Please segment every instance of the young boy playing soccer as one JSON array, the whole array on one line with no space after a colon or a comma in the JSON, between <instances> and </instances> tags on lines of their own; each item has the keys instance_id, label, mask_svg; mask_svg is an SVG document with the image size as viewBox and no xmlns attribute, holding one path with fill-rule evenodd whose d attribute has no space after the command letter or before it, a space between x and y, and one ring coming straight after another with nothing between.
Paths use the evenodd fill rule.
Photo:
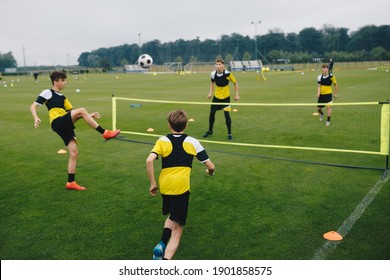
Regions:
<instances>
[{"instance_id":1,"label":"young boy playing soccer","mask_svg":"<svg viewBox=\"0 0 390 280\"><path fill-rule=\"evenodd\" d=\"M155 196L159 188L163 198L162 209L163 215L169 215L166 219L162 235L161 240L155 247L153 251L153 259L157 260L166 259L172 259L178 247L182 233L183 227L186 223L189 202L190 188L190 175L194 156L208 167L206 171L210 176L214 174L215 167L209 158L206 152L198 140L183 133L188 121L186 113L180 109L169 114L168 119L168 125L171 133L157 140L154 147L146 160L146 166L148 177L150 181L150 195ZM159 178L159 187L155 179L154 168L154 162L159 156L162 158L162 169Z\"/></svg>"},{"instance_id":2,"label":"young boy playing soccer","mask_svg":"<svg viewBox=\"0 0 390 280\"><path fill-rule=\"evenodd\" d=\"M66 184L66 189L71 190L85 190L86 188L78 185L75 181L75 176L78 153L76 137L74 130L75 128L74 123L81 118L90 126L102 134L103 138L107 140L116 137L120 132L120 130L111 131L103 129L94 119L96 118L100 118L100 114L96 112L90 114L85 108L74 109L68 99L62 94L59 92L66 86L66 74L62 72L53 72L50 76L53 88L44 90L30 106L30 110L34 119L34 124L35 128L39 127L41 120L37 114L37 108L45 104L49 111L49 115L51 127L62 139L69 150L68 173L68 181Z\"/></svg>"},{"instance_id":3,"label":"young boy playing soccer","mask_svg":"<svg viewBox=\"0 0 390 280\"><path fill-rule=\"evenodd\" d=\"M209 128L203 136L203 137L207 137L213 134L213 128L215 120L215 115L218 110L224 110L225 121L227 128L228 136L228 140L232 140L231 123L232 123L230 113L231 108L229 104L214 104L217 103L230 103L230 95L229 80L234 84L235 94L234 100L237 101L240 99L238 85L237 81L233 74L225 69L224 61L221 59L217 59L215 65L216 70L211 73L211 78L210 89L209 93L207 97L210 100L213 95L212 104L210 109L209 120Z\"/></svg>"},{"instance_id":4,"label":"young boy playing soccer","mask_svg":"<svg viewBox=\"0 0 390 280\"><path fill-rule=\"evenodd\" d=\"M323 121L324 115L322 109L326 106L321 104L326 103L327 117L326 126L330 125L331 116L332 112L332 108L331 103L333 102L332 83L334 87L334 98L336 99L338 96L338 89L336 77L333 74L329 73L329 66L325 64L322 67L322 73L317 78L317 94L318 102L322 105L318 105L317 109L320 116L320 121Z\"/></svg>"}]
</instances>

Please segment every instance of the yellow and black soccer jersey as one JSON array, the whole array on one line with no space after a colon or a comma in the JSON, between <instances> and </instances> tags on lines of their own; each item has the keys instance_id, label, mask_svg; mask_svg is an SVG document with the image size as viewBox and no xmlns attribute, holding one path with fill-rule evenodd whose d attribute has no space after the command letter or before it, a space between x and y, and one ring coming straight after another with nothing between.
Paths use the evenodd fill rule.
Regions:
<instances>
[{"instance_id":1,"label":"yellow and black soccer jersey","mask_svg":"<svg viewBox=\"0 0 390 280\"><path fill-rule=\"evenodd\" d=\"M219 99L224 99L230 96L229 81L233 82L235 85L236 81L236 80L233 74L228 71L225 70L221 73L216 72L218 71L213 71L211 74L211 82L215 83L216 85L214 96Z\"/></svg>"},{"instance_id":2,"label":"yellow and black soccer jersey","mask_svg":"<svg viewBox=\"0 0 390 280\"><path fill-rule=\"evenodd\" d=\"M337 82L336 77L331 74L326 75L328 76L323 76L322 74L318 76L317 80L318 84L320 87L320 94L324 95L325 94L332 94L332 82L333 84L337 84Z\"/></svg>"},{"instance_id":3,"label":"yellow and black soccer jersey","mask_svg":"<svg viewBox=\"0 0 390 280\"><path fill-rule=\"evenodd\" d=\"M154 147L151 152L156 154L162 158L162 169L159 178L159 186L161 194L170 195L180 195L190 190L190 176L193 158L195 155L199 161L204 162L210 159L203 147L198 140L185 134L169 134L166 136L162 137L157 140Z\"/></svg>"},{"instance_id":4,"label":"yellow and black soccer jersey","mask_svg":"<svg viewBox=\"0 0 390 280\"><path fill-rule=\"evenodd\" d=\"M39 95L35 102L40 105L46 104L44 105L46 105L49 112L50 124L55 119L64 115L70 110L73 108L71 104L66 97L62 94L53 90L46 89Z\"/></svg>"}]
</instances>

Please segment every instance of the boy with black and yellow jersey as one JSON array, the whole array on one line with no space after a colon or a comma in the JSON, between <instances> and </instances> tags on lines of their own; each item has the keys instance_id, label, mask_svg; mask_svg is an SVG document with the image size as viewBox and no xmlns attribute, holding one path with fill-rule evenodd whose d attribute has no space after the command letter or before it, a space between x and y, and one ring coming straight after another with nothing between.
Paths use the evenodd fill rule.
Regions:
<instances>
[{"instance_id":1,"label":"boy with black and yellow jersey","mask_svg":"<svg viewBox=\"0 0 390 280\"><path fill-rule=\"evenodd\" d=\"M146 167L150 185L149 191L151 195L155 196L159 187L163 200L162 211L163 215L169 215L165 222L161 240L155 247L153 251L153 259L158 260L163 259L172 259L178 247L182 233L183 227L186 223L190 192L190 176L192 167L192 163L194 156L207 167L206 173L213 176L215 168L203 147L198 140L184 133L184 130L187 126L187 114L180 109L169 114L168 119L168 123L171 133L157 140L154 147L146 160ZM159 184L155 181L154 166L154 162L160 155L162 159L162 169L159 178Z\"/></svg>"},{"instance_id":2,"label":"boy with black and yellow jersey","mask_svg":"<svg viewBox=\"0 0 390 280\"><path fill-rule=\"evenodd\" d=\"M209 128L207 132L202 137L207 137L213 134L213 126L215 121L215 117L216 111L223 109L227 128L228 132L228 140L232 140L231 123L232 123L230 113L231 108L229 104L230 102L230 97L229 80L234 84L235 92L235 101L238 101L240 99L237 80L232 73L224 69L224 61L221 59L217 59L215 65L216 70L211 73L211 79L210 90L207 98L211 99L214 91L214 96L211 103L223 103L225 104L218 105L212 104L211 106L209 118Z\"/></svg>"},{"instance_id":3,"label":"boy with black and yellow jersey","mask_svg":"<svg viewBox=\"0 0 390 280\"><path fill-rule=\"evenodd\" d=\"M332 109L331 103L333 102L333 98L332 83L334 87L334 98L336 99L338 96L338 89L336 77L333 74L329 73L329 67L325 63L322 67L322 74L318 76L317 81L318 86L317 87L317 96L319 104L317 108L320 115L320 121L322 121L324 116L322 109L326 105L327 113L327 117L326 126L329 126L331 117Z\"/></svg>"},{"instance_id":4,"label":"boy with black and yellow jersey","mask_svg":"<svg viewBox=\"0 0 390 280\"><path fill-rule=\"evenodd\" d=\"M90 114L85 108L74 109L69 101L60 91L65 88L67 75L62 72L53 72L50 76L53 87L50 89L43 90L36 100L30 107L30 110L34 119L34 124L35 128L39 127L41 120L37 114L37 108L45 104L49 112L49 116L51 128L61 137L64 143L68 148L69 152L68 171L68 181L65 187L69 190L76 190L81 191L86 189L85 187L78 185L75 181L75 176L78 153L76 137L74 130L75 128L74 123L78 120L82 118L87 124L101 133L104 139L110 139L116 137L120 132L120 130L111 131L103 129L94 119L96 118L100 118L100 114L96 112Z\"/></svg>"}]
</instances>

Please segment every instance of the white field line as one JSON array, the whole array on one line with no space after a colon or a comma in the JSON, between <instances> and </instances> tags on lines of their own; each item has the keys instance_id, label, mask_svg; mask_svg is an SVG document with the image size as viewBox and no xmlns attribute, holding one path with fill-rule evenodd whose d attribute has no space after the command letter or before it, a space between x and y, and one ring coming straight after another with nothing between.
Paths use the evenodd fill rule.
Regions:
<instances>
[{"instance_id":1,"label":"white field line","mask_svg":"<svg viewBox=\"0 0 390 280\"><path fill-rule=\"evenodd\" d=\"M385 176L387 177L379 179L377 182L362 200L351 214L343 223L337 231L344 239L348 233L355 223L362 215L366 209L368 207L385 184L390 178L390 175ZM314 260L323 260L327 258L336 248L340 241L326 241L315 253L313 257Z\"/></svg>"}]
</instances>

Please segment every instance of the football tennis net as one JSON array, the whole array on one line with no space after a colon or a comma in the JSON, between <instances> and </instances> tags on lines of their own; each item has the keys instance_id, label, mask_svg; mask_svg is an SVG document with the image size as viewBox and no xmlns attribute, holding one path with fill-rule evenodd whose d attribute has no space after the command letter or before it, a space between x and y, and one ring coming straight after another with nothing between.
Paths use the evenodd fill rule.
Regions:
<instances>
[{"instance_id":1,"label":"football tennis net","mask_svg":"<svg viewBox=\"0 0 390 280\"><path fill-rule=\"evenodd\" d=\"M112 122L113 129L120 128L123 134L128 134L156 138L169 133L166 117L169 112L178 109L182 109L186 111L190 120L186 133L197 138L202 142L236 146L306 150L383 155L388 159L389 151L389 102L332 103L331 126L325 127L327 107L323 108L324 120L320 122L317 113L317 103L285 104L251 103L231 103L231 110L233 141L227 141L227 132L223 114L219 111L217 112L213 136L206 138L202 138L203 133L208 130L208 120L211 102L197 102L157 100L117 97L113 93L112 102ZM153 128L153 132L147 132L147 128Z\"/></svg>"}]
</instances>

